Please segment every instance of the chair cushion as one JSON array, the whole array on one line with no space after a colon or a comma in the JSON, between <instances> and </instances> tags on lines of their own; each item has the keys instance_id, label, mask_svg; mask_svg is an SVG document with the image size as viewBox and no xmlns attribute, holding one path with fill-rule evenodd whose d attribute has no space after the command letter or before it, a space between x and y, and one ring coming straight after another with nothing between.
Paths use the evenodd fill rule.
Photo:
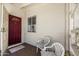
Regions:
<instances>
[{"instance_id":1,"label":"chair cushion","mask_svg":"<svg viewBox=\"0 0 79 59\"><path fill-rule=\"evenodd\" d=\"M54 52L45 51L41 51L41 56L56 56Z\"/></svg>"}]
</instances>

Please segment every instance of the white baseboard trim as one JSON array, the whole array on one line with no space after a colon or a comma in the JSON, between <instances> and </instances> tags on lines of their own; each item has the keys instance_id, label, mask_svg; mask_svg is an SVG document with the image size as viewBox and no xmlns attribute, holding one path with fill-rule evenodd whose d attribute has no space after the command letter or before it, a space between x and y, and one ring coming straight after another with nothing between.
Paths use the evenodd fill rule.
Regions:
<instances>
[{"instance_id":1,"label":"white baseboard trim","mask_svg":"<svg viewBox=\"0 0 79 59\"><path fill-rule=\"evenodd\" d=\"M19 45L23 44L24 43L19 43L14 45L8 46L8 49L16 46Z\"/></svg>"},{"instance_id":2,"label":"white baseboard trim","mask_svg":"<svg viewBox=\"0 0 79 59\"><path fill-rule=\"evenodd\" d=\"M36 45L32 44L29 42L24 42L26 43L33 46L38 47Z\"/></svg>"}]
</instances>

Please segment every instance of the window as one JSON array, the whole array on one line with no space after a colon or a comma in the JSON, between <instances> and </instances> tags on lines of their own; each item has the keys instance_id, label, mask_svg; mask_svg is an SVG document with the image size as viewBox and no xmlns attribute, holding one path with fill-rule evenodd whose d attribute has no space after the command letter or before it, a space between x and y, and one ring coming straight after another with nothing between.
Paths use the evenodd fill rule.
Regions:
<instances>
[{"instance_id":1,"label":"window","mask_svg":"<svg viewBox=\"0 0 79 59\"><path fill-rule=\"evenodd\" d=\"M29 17L28 20L28 32L36 32L36 16L31 16L33 17Z\"/></svg>"}]
</instances>

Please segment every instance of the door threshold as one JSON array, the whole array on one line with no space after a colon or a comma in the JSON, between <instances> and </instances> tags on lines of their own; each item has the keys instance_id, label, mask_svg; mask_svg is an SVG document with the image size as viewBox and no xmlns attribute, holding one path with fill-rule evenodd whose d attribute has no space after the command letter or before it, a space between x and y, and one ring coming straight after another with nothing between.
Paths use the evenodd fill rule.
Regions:
<instances>
[{"instance_id":1,"label":"door threshold","mask_svg":"<svg viewBox=\"0 0 79 59\"><path fill-rule=\"evenodd\" d=\"M22 44L24 43L19 43L17 44L13 44L15 45L8 46L8 49Z\"/></svg>"}]
</instances>

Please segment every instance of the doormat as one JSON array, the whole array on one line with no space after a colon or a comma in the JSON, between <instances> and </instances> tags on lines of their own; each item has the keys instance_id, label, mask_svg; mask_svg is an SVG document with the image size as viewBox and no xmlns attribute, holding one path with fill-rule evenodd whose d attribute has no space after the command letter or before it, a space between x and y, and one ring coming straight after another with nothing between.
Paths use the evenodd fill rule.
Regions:
<instances>
[{"instance_id":1,"label":"doormat","mask_svg":"<svg viewBox=\"0 0 79 59\"><path fill-rule=\"evenodd\" d=\"M10 49L9 48L10 53L13 53L18 51L24 48L24 46L23 45L19 45L19 46L14 47Z\"/></svg>"}]
</instances>

